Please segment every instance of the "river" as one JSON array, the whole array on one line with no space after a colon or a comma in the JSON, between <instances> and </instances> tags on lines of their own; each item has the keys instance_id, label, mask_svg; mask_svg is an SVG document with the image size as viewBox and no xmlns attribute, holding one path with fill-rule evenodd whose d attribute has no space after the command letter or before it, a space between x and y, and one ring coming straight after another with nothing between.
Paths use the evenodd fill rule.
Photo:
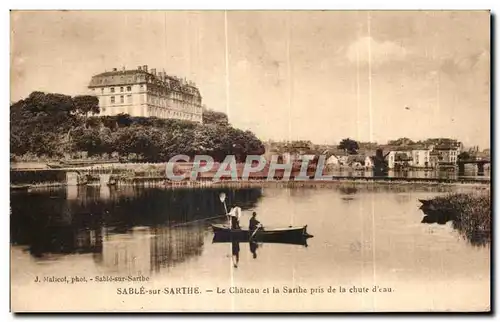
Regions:
<instances>
[{"instance_id":1,"label":"river","mask_svg":"<svg viewBox=\"0 0 500 322\"><path fill-rule=\"evenodd\" d=\"M16 311L191 311L462 311L487 310L490 302L490 246L473 246L453 228L450 222L444 225L420 223L423 217L418 200L453 191L466 191L473 188L465 186L448 186L434 187L410 185L381 186L369 184L340 184L325 188L304 188L188 189L76 187L11 194L11 290L12 308ZM251 249L249 243L239 243L238 261L232 254L232 244L211 242L213 237L209 224L223 219L200 220L225 213L218 196L221 191L226 192L228 205L239 205L243 210L242 225L247 226L251 212L256 211L259 219L266 227L280 227L292 225L308 225L308 232L315 237L308 239L307 245L261 244ZM161 289L180 286L199 287L200 295L120 295L118 288L142 285L150 289ZM148 283L97 283L96 276L129 276L147 276ZM34 282L37 278L63 276L85 278L87 282L71 284ZM228 294L230 287L259 288L259 294ZM298 293L284 293L286 287ZM262 293L267 286L270 294ZM273 287L281 293L273 293Z\"/></svg>"}]
</instances>

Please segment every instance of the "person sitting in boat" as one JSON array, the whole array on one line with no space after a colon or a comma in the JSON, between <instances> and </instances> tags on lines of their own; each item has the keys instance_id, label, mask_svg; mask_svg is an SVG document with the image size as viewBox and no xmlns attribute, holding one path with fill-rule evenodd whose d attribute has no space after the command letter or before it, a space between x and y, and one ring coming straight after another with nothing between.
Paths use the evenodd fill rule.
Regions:
<instances>
[{"instance_id":1,"label":"person sitting in boat","mask_svg":"<svg viewBox=\"0 0 500 322\"><path fill-rule=\"evenodd\" d=\"M241 208L239 207L233 207L229 213L228 216L229 216L230 224L231 229L241 229L240 225L239 224L239 219L241 215Z\"/></svg>"},{"instance_id":2,"label":"person sitting in boat","mask_svg":"<svg viewBox=\"0 0 500 322\"><path fill-rule=\"evenodd\" d=\"M262 227L261 223L256 219L257 213L255 212L253 212L251 219L249 221L249 230L251 231L255 231L258 227Z\"/></svg>"}]
</instances>

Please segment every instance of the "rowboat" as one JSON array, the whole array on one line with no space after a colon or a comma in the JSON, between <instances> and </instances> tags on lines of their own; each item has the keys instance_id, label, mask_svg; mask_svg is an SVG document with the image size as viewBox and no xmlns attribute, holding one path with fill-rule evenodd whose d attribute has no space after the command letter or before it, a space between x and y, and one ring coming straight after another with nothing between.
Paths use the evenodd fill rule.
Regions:
<instances>
[{"instance_id":1,"label":"rowboat","mask_svg":"<svg viewBox=\"0 0 500 322\"><path fill-rule=\"evenodd\" d=\"M247 229L240 229L232 230L227 225L217 224L211 224L214 234L214 240L222 242L227 241L237 241L246 242L251 239L257 241L266 242L302 244L307 239L313 237L313 236L307 233L307 225L305 226L282 228L272 228L274 229L262 228L258 229L254 235L254 231Z\"/></svg>"}]
</instances>

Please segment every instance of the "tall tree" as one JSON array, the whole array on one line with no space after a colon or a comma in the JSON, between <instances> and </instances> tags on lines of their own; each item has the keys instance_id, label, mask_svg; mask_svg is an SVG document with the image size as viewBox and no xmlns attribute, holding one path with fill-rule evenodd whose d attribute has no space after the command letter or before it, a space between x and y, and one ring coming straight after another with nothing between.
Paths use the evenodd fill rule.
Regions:
<instances>
[{"instance_id":1,"label":"tall tree","mask_svg":"<svg viewBox=\"0 0 500 322\"><path fill-rule=\"evenodd\" d=\"M346 139L341 140L337 148L343 150L349 154L357 154L359 147L358 142L349 138L344 138Z\"/></svg>"},{"instance_id":2,"label":"tall tree","mask_svg":"<svg viewBox=\"0 0 500 322\"><path fill-rule=\"evenodd\" d=\"M12 142L11 147L15 153L25 152L26 153L30 152L40 156L43 155L61 155L68 151L68 134L74 129L82 125L84 121L83 116L90 112L98 112L98 102L96 98L89 96L81 96L72 98L71 96L59 94L38 92L33 92L25 99L19 101L11 105L10 110L11 132Z\"/></svg>"}]
</instances>

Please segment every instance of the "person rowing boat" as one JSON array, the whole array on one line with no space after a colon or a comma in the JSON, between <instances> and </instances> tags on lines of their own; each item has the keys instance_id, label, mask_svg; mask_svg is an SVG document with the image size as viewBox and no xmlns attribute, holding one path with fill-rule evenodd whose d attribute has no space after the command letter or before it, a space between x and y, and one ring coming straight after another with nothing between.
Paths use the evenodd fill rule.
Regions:
<instances>
[{"instance_id":1,"label":"person rowing boat","mask_svg":"<svg viewBox=\"0 0 500 322\"><path fill-rule=\"evenodd\" d=\"M257 213L255 212L253 212L252 216L249 221L249 229L250 231L254 231L260 226L262 230L262 226L260 222L256 219Z\"/></svg>"},{"instance_id":2,"label":"person rowing boat","mask_svg":"<svg viewBox=\"0 0 500 322\"><path fill-rule=\"evenodd\" d=\"M253 232L252 233L250 236L250 240L254 237L258 230L263 230L263 226L262 225L256 218L256 212L253 212L252 216L249 222L249 231Z\"/></svg>"}]
</instances>

